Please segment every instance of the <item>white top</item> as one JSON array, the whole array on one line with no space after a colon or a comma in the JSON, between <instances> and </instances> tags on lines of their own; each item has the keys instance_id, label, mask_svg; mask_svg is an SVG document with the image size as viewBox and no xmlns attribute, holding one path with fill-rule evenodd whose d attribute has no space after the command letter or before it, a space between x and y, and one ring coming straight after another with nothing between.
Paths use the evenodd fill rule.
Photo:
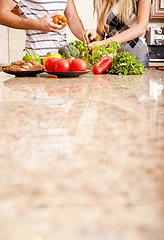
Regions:
<instances>
[{"instance_id":1,"label":"white top","mask_svg":"<svg viewBox=\"0 0 164 240\"><path fill-rule=\"evenodd\" d=\"M42 58L46 56L48 52L51 52L52 54L57 53L59 48L67 44L66 37L66 31L64 31L60 34L52 32L45 33L45 32L38 31L34 30L26 30L26 43L25 47L29 49L32 54L34 53L39 54ZM67 5L68 0L17 0L13 0L18 4L19 8L19 11L22 18L27 18L37 20L48 14L50 14L56 12L63 15Z\"/></svg>"}]
</instances>

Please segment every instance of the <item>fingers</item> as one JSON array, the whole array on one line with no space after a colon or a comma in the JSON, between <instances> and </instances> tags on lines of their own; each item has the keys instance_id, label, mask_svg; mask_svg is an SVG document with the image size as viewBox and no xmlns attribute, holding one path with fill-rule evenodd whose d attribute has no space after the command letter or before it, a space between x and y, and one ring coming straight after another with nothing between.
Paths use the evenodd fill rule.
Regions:
<instances>
[{"instance_id":1,"label":"fingers","mask_svg":"<svg viewBox=\"0 0 164 240\"><path fill-rule=\"evenodd\" d=\"M83 35L84 40L87 44L90 43L89 37L91 33L90 30L86 30L84 34Z\"/></svg>"},{"instance_id":2,"label":"fingers","mask_svg":"<svg viewBox=\"0 0 164 240\"><path fill-rule=\"evenodd\" d=\"M85 33L84 31L83 36L84 42L89 43L89 37L88 37L90 33L90 30L85 30Z\"/></svg>"},{"instance_id":3,"label":"fingers","mask_svg":"<svg viewBox=\"0 0 164 240\"><path fill-rule=\"evenodd\" d=\"M54 24L53 22L49 22L51 23L49 24L52 29L54 29L59 30L62 26L63 25Z\"/></svg>"},{"instance_id":4,"label":"fingers","mask_svg":"<svg viewBox=\"0 0 164 240\"><path fill-rule=\"evenodd\" d=\"M51 27L52 32L60 33L64 31L65 30L67 26L64 27L64 29L62 25L55 24L53 23L52 22Z\"/></svg>"},{"instance_id":5,"label":"fingers","mask_svg":"<svg viewBox=\"0 0 164 240\"><path fill-rule=\"evenodd\" d=\"M94 46L99 46L100 45L99 42L96 41L88 44L88 49L91 51Z\"/></svg>"},{"instance_id":6,"label":"fingers","mask_svg":"<svg viewBox=\"0 0 164 240\"><path fill-rule=\"evenodd\" d=\"M46 32L51 32L60 33L64 31L66 27L62 28L64 27L62 25L54 24L52 18L59 13L55 12L54 13L45 15L45 16L38 20L40 23L40 28L39 30Z\"/></svg>"},{"instance_id":7,"label":"fingers","mask_svg":"<svg viewBox=\"0 0 164 240\"><path fill-rule=\"evenodd\" d=\"M66 25L63 29L63 26L58 24L56 24L52 22L51 22L50 26L51 24L51 31L54 32L59 33L63 32L66 28ZM57 12L55 12L51 14L46 15L49 17L47 18L52 18L56 15L60 13Z\"/></svg>"},{"instance_id":8,"label":"fingers","mask_svg":"<svg viewBox=\"0 0 164 240\"><path fill-rule=\"evenodd\" d=\"M94 41L93 43L88 44L88 49L91 51L94 45Z\"/></svg>"},{"instance_id":9,"label":"fingers","mask_svg":"<svg viewBox=\"0 0 164 240\"><path fill-rule=\"evenodd\" d=\"M93 41L96 37L96 35L97 35L95 30L93 29L89 29L85 31L83 35L83 37L84 41L88 44Z\"/></svg>"},{"instance_id":10,"label":"fingers","mask_svg":"<svg viewBox=\"0 0 164 240\"><path fill-rule=\"evenodd\" d=\"M45 16L49 18L52 18L59 13L55 12L54 13L48 14Z\"/></svg>"},{"instance_id":11,"label":"fingers","mask_svg":"<svg viewBox=\"0 0 164 240\"><path fill-rule=\"evenodd\" d=\"M94 31L95 32L91 32L89 36L90 42L94 40L96 37L96 32Z\"/></svg>"}]
</instances>

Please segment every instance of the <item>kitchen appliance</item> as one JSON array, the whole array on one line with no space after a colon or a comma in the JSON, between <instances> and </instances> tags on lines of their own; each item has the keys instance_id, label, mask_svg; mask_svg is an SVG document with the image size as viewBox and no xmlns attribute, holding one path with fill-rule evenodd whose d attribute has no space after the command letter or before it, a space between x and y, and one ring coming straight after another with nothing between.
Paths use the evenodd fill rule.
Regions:
<instances>
[{"instance_id":1,"label":"kitchen appliance","mask_svg":"<svg viewBox=\"0 0 164 240\"><path fill-rule=\"evenodd\" d=\"M164 27L150 27L149 30L148 44L149 52L150 61L164 61Z\"/></svg>"}]
</instances>

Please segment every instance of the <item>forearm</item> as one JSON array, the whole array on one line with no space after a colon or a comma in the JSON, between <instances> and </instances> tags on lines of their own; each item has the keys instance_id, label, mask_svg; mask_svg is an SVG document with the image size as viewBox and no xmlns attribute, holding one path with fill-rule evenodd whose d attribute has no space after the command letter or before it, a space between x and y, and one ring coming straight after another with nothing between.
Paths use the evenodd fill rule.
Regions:
<instances>
[{"instance_id":1,"label":"forearm","mask_svg":"<svg viewBox=\"0 0 164 240\"><path fill-rule=\"evenodd\" d=\"M109 45L112 40L118 42L120 44L134 39L140 36L145 33L146 29L146 28L141 25L138 24L122 32L104 40L104 44L105 44Z\"/></svg>"},{"instance_id":2,"label":"forearm","mask_svg":"<svg viewBox=\"0 0 164 240\"><path fill-rule=\"evenodd\" d=\"M83 41L83 35L84 31L85 31L81 20L76 9L75 2L74 4L74 0L69 0L65 11L65 16L66 16L68 21L68 25L73 34L80 40Z\"/></svg>"},{"instance_id":3,"label":"forearm","mask_svg":"<svg viewBox=\"0 0 164 240\"><path fill-rule=\"evenodd\" d=\"M35 30L39 28L39 22L35 20L27 19L22 18L18 16L7 10L2 11L1 9L0 14L0 24L3 25L13 28L19 29L30 30L28 29Z\"/></svg>"},{"instance_id":4,"label":"forearm","mask_svg":"<svg viewBox=\"0 0 164 240\"><path fill-rule=\"evenodd\" d=\"M74 19L76 18L69 18L68 23L68 25L73 34L80 40L83 41L83 34L85 30L82 23L80 19L78 18Z\"/></svg>"}]
</instances>

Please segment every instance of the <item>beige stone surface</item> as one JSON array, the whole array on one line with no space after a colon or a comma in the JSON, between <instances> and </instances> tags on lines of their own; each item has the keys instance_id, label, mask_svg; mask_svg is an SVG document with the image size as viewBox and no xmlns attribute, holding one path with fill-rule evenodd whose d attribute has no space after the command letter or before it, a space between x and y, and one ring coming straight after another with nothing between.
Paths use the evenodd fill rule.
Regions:
<instances>
[{"instance_id":1,"label":"beige stone surface","mask_svg":"<svg viewBox=\"0 0 164 240\"><path fill-rule=\"evenodd\" d=\"M77 240L160 240L164 240L164 104L163 88L164 84L164 72L155 70L148 70L143 75L133 76L95 75L91 73L75 78L50 78L45 74L41 74L39 78L16 78L0 72L0 190L0 240L33 240L40 238L46 240L63 240L68 239Z\"/></svg>"}]
</instances>

